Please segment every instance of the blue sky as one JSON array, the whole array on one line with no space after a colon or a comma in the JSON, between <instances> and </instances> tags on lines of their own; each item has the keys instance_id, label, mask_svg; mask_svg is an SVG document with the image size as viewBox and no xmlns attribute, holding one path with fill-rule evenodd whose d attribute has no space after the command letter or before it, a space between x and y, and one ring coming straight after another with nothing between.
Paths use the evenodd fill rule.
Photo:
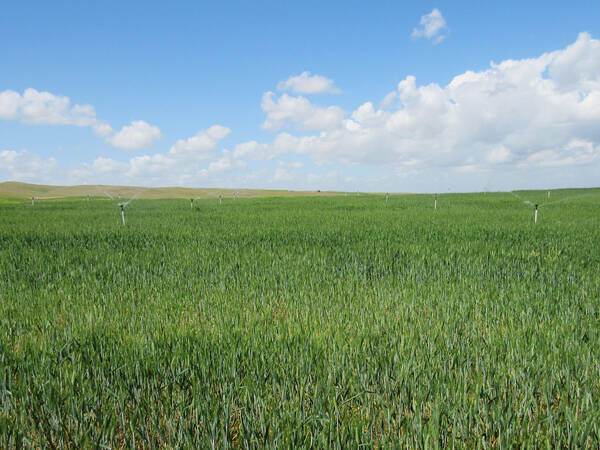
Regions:
<instances>
[{"instance_id":1,"label":"blue sky","mask_svg":"<svg viewBox=\"0 0 600 450\"><path fill-rule=\"evenodd\" d=\"M400 2L272 2L195 3L191 2L13 2L3 6L0 16L0 179L55 184L116 184L424 192L600 186L600 2L469 2L404 3Z\"/></svg>"}]
</instances>

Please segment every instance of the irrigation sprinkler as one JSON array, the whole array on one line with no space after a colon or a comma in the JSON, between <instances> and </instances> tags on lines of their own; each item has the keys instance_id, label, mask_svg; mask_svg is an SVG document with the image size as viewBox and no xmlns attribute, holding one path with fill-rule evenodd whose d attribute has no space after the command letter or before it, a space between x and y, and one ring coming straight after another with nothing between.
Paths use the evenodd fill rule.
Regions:
<instances>
[{"instance_id":1,"label":"irrigation sprinkler","mask_svg":"<svg viewBox=\"0 0 600 450\"><path fill-rule=\"evenodd\" d=\"M537 223L538 215L538 205L536 202L535 206L534 223Z\"/></svg>"},{"instance_id":2,"label":"irrigation sprinkler","mask_svg":"<svg viewBox=\"0 0 600 450\"><path fill-rule=\"evenodd\" d=\"M386 204L388 202L389 198L389 193L386 193Z\"/></svg>"},{"instance_id":3,"label":"irrigation sprinkler","mask_svg":"<svg viewBox=\"0 0 600 450\"><path fill-rule=\"evenodd\" d=\"M193 204L194 200L192 197L190 200L190 208L193 209Z\"/></svg>"},{"instance_id":4,"label":"irrigation sprinkler","mask_svg":"<svg viewBox=\"0 0 600 450\"><path fill-rule=\"evenodd\" d=\"M222 202L222 195L219 195L219 204L223 203Z\"/></svg>"},{"instance_id":5,"label":"irrigation sprinkler","mask_svg":"<svg viewBox=\"0 0 600 450\"><path fill-rule=\"evenodd\" d=\"M121 208L121 213L123 226L125 226L125 217L124 210L126 206L127 206L142 193L143 189L139 191L135 194L135 195L125 202L122 202L117 205Z\"/></svg>"},{"instance_id":6,"label":"irrigation sprinkler","mask_svg":"<svg viewBox=\"0 0 600 450\"><path fill-rule=\"evenodd\" d=\"M438 200L437 199L438 195L436 194L435 193L434 206L434 210L437 210L437 204Z\"/></svg>"},{"instance_id":7,"label":"irrigation sprinkler","mask_svg":"<svg viewBox=\"0 0 600 450\"><path fill-rule=\"evenodd\" d=\"M549 201L550 197L550 191L548 191L547 194L547 198Z\"/></svg>"},{"instance_id":8,"label":"irrigation sprinkler","mask_svg":"<svg viewBox=\"0 0 600 450\"><path fill-rule=\"evenodd\" d=\"M31 198L32 202L32 206L34 206L34 199L36 198L33 197Z\"/></svg>"}]
</instances>

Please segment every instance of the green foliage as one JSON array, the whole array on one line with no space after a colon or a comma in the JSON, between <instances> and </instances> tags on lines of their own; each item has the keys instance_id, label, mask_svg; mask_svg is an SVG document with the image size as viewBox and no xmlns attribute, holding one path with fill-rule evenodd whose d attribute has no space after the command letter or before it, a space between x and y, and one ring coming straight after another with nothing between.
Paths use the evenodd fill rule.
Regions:
<instances>
[{"instance_id":1,"label":"green foliage","mask_svg":"<svg viewBox=\"0 0 600 450\"><path fill-rule=\"evenodd\" d=\"M536 446L597 447L600 443L600 190L553 191L551 201L540 209L539 223L533 224L533 209L509 193L438 196L438 211L433 211L433 196L362 196L306 198L196 200L191 210L189 200L135 200L125 209L127 226L123 227L117 202L96 198L0 204L0 447L259 447L491 447ZM520 192L520 196L543 204L546 192Z\"/></svg>"}]
</instances>

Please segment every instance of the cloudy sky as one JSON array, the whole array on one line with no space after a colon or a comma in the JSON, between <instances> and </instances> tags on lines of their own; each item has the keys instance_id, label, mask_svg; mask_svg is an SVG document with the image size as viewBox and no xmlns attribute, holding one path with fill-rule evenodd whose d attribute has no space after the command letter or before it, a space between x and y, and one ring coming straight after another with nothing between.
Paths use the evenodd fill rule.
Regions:
<instances>
[{"instance_id":1,"label":"cloudy sky","mask_svg":"<svg viewBox=\"0 0 600 450\"><path fill-rule=\"evenodd\" d=\"M166 186L309 189L331 189L347 191L433 192L600 186L600 3L596 1L566 2L411 2L283 2L279 1L201 2L7 2L0 15L0 181L14 180L50 184L112 184Z\"/></svg>"}]
</instances>

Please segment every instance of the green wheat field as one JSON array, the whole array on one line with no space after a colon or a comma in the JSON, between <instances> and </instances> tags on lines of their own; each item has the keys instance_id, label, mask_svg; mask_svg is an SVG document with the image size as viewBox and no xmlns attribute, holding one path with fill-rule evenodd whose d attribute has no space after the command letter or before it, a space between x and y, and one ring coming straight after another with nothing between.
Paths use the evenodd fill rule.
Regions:
<instances>
[{"instance_id":1,"label":"green wheat field","mask_svg":"<svg viewBox=\"0 0 600 450\"><path fill-rule=\"evenodd\" d=\"M136 199L125 208L126 227L122 225L118 201L100 197L36 200L0 199L0 448L237 448L526 447L599 447L600 434L600 189L547 191L439 195L435 211L433 195L347 195L319 197L200 199L191 208L189 199L156 200ZM537 225L532 204L541 203Z\"/></svg>"}]
</instances>

